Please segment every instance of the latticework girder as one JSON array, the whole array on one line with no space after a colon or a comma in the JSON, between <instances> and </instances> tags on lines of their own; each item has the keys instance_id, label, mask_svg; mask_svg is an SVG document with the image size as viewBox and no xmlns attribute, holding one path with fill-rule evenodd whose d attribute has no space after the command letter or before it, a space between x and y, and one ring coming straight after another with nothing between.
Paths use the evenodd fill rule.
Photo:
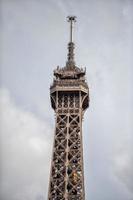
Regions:
<instances>
[{"instance_id":1,"label":"latticework girder","mask_svg":"<svg viewBox=\"0 0 133 200\"><path fill-rule=\"evenodd\" d=\"M83 163L83 159L82 136L82 114L83 116L82 101L83 97L80 92L73 93L67 92L69 93L58 92L55 97L57 99L56 120L55 134L53 151L53 155L51 167L51 171L49 191L49 195L48 200L84 200L84 184Z\"/></svg>"}]
</instances>

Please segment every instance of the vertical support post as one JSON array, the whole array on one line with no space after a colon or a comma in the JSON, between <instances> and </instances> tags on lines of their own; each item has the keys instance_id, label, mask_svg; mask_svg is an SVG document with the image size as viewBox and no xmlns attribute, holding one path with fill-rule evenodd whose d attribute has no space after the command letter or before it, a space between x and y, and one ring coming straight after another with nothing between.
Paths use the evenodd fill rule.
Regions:
<instances>
[{"instance_id":1,"label":"vertical support post","mask_svg":"<svg viewBox=\"0 0 133 200\"><path fill-rule=\"evenodd\" d=\"M72 24L72 19L70 22L70 42L72 42L72 27L73 29Z\"/></svg>"},{"instance_id":2,"label":"vertical support post","mask_svg":"<svg viewBox=\"0 0 133 200\"><path fill-rule=\"evenodd\" d=\"M68 16L67 19L68 17L68 22L70 22L70 43L72 43L73 35L73 22L76 22L76 16Z\"/></svg>"}]
</instances>

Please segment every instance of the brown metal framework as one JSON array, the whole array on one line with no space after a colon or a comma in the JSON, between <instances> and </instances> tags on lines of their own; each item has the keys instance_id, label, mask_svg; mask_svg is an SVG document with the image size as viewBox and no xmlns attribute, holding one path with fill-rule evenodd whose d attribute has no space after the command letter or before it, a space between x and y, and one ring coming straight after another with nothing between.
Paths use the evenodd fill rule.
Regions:
<instances>
[{"instance_id":1,"label":"brown metal framework","mask_svg":"<svg viewBox=\"0 0 133 200\"><path fill-rule=\"evenodd\" d=\"M89 91L88 86L85 80L85 70L79 68L75 66L74 57L74 44L72 41L72 24L75 20L75 17L72 16L67 18L71 25L70 41L68 45L68 59L65 67L61 68L57 67L54 73L55 78L50 88L50 92L51 102L52 107L55 111L56 116L55 129L54 143L53 148L53 155L51 165L51 170L48 196L48 200L85 200L84 183L83 156L82 135L82 121L84 112L89 105Z\"/></svg>"}]
</instances>

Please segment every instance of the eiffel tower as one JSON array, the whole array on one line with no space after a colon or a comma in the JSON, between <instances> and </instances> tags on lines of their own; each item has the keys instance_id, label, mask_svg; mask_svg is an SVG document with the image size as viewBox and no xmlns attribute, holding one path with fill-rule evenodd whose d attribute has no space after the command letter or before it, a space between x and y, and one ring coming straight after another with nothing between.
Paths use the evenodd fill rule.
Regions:
<instances>
[{"instance_id":1,"label":"eiffel tower","mask_svg":"<svg viewBox=\"0 0 133 200\"><path fill-rule=\"evenodd\" d=\"M82 121L85 110L89 107L89 89L85 79L86 70L80 68L75 65L74 56L73 30L73 25L76 21L76 16L68 16L68 21L70 24L70 41L68 44L68 56L66 66L62 68L58 67L54 70L54 79L50 89L51 105L55 112L55 131L53 148L53 152L51 166L50 178L49 183L48 200L85 200L84 181L83 155L82 134Z\"/></svg>"}]
</instances>

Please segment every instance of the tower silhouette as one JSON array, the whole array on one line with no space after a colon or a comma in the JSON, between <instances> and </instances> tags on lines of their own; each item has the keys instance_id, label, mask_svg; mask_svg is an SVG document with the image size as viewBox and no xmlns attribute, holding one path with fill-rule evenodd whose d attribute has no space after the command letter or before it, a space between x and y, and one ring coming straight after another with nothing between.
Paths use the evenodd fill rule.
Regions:
<instances>
[{"instance_id":1,"label":"tower silhouette","mask_svg":"<svg viewBox=\"0 0 133 200\"><path fill-rule=\"evenodd\" d=\"M51 165L50 179L49 183L48 200L85 200L84 183L83 155L82 134L82 122L83 116L85 111L89 105L89 89L85 79L86 70L80 68L75 65L74 56L73 30L73 24L77 21L75 16L68 16L68 22L70 22L70 41L68 44L68 56L66 66L62 68L58 67L54 71L54 79L50 89L51 105L55 112L55 131L53 149L53 153Z\"/></svg>"}]
</instances>

